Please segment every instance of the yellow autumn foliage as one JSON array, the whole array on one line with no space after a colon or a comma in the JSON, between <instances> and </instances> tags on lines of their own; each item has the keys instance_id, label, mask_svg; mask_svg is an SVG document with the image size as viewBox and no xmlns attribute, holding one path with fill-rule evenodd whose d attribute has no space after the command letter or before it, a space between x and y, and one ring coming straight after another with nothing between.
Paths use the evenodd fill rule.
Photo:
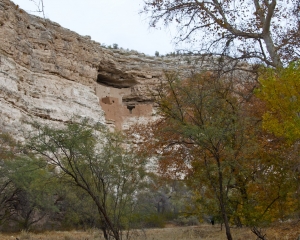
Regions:
<instances>
[{"instance_id":1,"label":"yellow autumn foliage","mask_svg":"<svg viewBox=\"0 0 300 240\"><path fill-rule=\"evenodd\" d=\"M261 70L259 81L261 85L257 92L256 91L258 97L265 101L267 107L267 111L263 117L263 127L268 131L276 135L276 136L285 137L288 141L293 142L300 139L300 61L292 62L287 68L269 69L265 68Z\"/></svg>"}]
</instances>

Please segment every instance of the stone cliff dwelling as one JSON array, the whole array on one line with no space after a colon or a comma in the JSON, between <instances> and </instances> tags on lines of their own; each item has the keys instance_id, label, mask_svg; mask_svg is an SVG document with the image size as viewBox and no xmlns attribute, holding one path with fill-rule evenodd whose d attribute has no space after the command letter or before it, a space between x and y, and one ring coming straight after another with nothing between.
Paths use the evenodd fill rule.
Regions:
<instances>
[{"instance_id":1,"label":"stone cliff dwelling","mask_svg":"<svg viewBox=\"0 0 300 240\"><path fill-rule=\"evenodd\" d=\"M186 64L180 56L164 58L151 56L136 52L119 49L106 49L99 43L94 41L88 36L82 36L53 22L26 13L9 0L1 0L0 9L4 14L0 14L0 56L1 60L0 69L0 116L0 127L6 131L18 134L24 130L24 120L32 119L49 124L58 124L68 121L72 115L87 116L96 122L106 122L111 128L115 127L120 130L124 130L137 123L147 123L154 120L158 117L155 113L152 96L149 91L157 88L164 77L164 71L190 72L194 68L192 64Z\"/></svg>"},{"instance_id":2,"label":"stone cliff dwelling","mask_svg":"<svg viewBox=\"0 0 300 240\"><path fill-rule=\"evenodd\" d=\"M124 101L125 98L131 94L131 88L129 87L118 88L110 86L100 83L98 83L96 87L96 94L99 98L99 102L101 107L105 113L106 123L114 125L118 130L126 129L131 125L135 123L140 123L147 119L151 117L153 109L152 104L148 103L140 103L136 101Z\"/></svg>"},{"instance_id":3,"label":"stone cliff dwelling","mask_svg":"<svg viewBox=\"0 0 300 240\"><path fill-rule=\"evenodd\" d=\"M97 77L95 91L102 109L105 113L105 117L106 123L114 127L119 130L123 130L127 129L132 125L138 123L148 122L152 116L153 109L152 105L153 103L149 101L149 96L146 101L141 92L136 93L136 87L140 85L135 73L132 69L122 70L122 66L117 66L115 61L109 61L107 62L101 62L98 67Z\"/></svg>"}]
</instances>

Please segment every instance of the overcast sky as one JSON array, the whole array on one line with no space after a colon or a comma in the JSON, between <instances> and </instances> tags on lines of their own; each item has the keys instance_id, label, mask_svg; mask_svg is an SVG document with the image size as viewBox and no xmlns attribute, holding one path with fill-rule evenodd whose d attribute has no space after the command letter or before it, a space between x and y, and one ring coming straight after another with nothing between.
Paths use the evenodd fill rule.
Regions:
<instances>
[{"instance_id":1,"label":"overcast sky","mask_svg":"<svg viewBox=\"0 0 300 240\"><path fill-rule=\"evenodd\" d=\"M89 35L94 40L102 44L111 45L115 42L120 47L131 49L150 55L154 55L157 50L160 54L164 54L175 51L175 46L172 42L175 31L171 33L170 29L161 26L161 30L157 29L150 29L146 16L139 14L143 7L143 0L44 0L44 7L45 17L53 21L58 23L62 26L83 35ZM39 15L34 12L38 9L31 0L11 0L16 4L29 13ZM39 2L39 0L34 1Z\"/></svg>"}]
</instances>

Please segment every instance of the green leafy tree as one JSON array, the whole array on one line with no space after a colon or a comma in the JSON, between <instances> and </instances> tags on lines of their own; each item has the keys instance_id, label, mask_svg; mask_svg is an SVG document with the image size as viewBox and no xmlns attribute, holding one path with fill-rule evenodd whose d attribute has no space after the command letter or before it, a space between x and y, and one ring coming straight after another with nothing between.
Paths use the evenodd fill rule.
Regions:
<instances>
[{"instance_id":1,"label":"green leafy tree","mask_svg":"<svg viewBox=\"0 0 300 240\"><path fill-rule=\"evenodd\" d=\"M17 151L17 147L16 143L10 135L6 133L1 132L0 135L0 225L4 224L11 216L12 212L10 208L12 204L10 204L13 200L17 190L14 185L10 178L7 176L8 172L6 167L6 163L12 160L14 157Z\"/></svg>"},{"instance_id":2,"label":"green leafy tree","mask_svg":"<svg viewBox=\"0 0 300 240\"><path fill-rule=\"evenodd\" d=\"M26 156L21 145L16 143L16 141L8 134L2 133L0 137L1 141L1 145L0 149L1 153L0 180L1 187L0 218L4 224L3 229L5 229L5 222L9 222L11 224L10 228L30 230L34 224L38 224L40 220L46 216L48 217L56 210L53 199L53 189L47 180L51 175L51 174L38 159L36 159L31 156Z\"/></svg>"},{"instance_id":3,"label":"green leafy tree","mask_svg":"<svg viewBox=\"0 0 300 240\"><path fill-rule=\"evenodd\" d=\"M14 159L6 163L7 175L6 175L11 181L16 189L13 199L12 208L11 206L12 214L10 220L18 223L18 228L23 229L27 231L32 229L35 224L39 224L42 219L50 216L58 210L53 197L55 193L55 187L50 180L53 176L52 172L47 168L43 162L33 157L17 156ZM40 224L39 228L43 228L42 224Z\"/></svg>"},{"instance_id":4,"label":"green leafy tree","mask_svg":"<svg viewBox=\"0 0 300 240\"><path fill-rule=\"evenodd\" d=\"M177 221L178 224L184 224L185 219L187 224L189 222L184 218L189 216L185 210L185 206L187 202L190 202L191 198L191 192L183 181L167 179L164 179L160 176L154 173L148 173L147 178L148 179L145 188L143 191L139 191L136 197L137 205L137 211L136 215L137 221L137 227L141 228L148 227L164 227L167 221Z\"/></svg>"},{"instance_id":5,"label":"green leafy tree","mask_svg":"<svg viewBox=\"0 0 300 240\"><path fill-rule=\"evenodd\" d=\"M54 198L55 200L55 205L58 209L58 212L52 216L51 220L53 221L54 228L65 229L81 229L88 230L86 229L96 228L100 226L100 218L98 213L95 209L95 205L93 201L89 195L83 190L73 185L67 184L63 181L57 181ZM60 180L60 178L57 179Z\"/></svg>"},{"instance_id":6,"label":"green leafy tree","mask_svg":"<svg viewBox=\"0 0 300 240\"><path fill-rule=\"evenodd\" d=\"M122 238L122 230L130 227L130 219L134 205L133 197L138 186L141 182L144 175L143 168L143 161L130 151L129 145L119 133L111 133L102 126L89 124L88 120L84 120L79 123L73 122L62 128L58 129L34 124L36 130L35 134L30 137L30 141L28 147L37 154L44 157L47 164L55 166L61 174L65 181L74 184L88 194L94 203L98 211L102 229L105 239L113 238L118 240Z\"/></svg>"}]
</instances>

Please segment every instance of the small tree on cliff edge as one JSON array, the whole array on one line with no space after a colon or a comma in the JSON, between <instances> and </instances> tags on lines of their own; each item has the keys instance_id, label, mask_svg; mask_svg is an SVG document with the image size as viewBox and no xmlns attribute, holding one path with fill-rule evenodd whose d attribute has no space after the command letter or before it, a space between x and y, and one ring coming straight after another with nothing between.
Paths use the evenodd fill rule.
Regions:
<instances>
[{"instance_id":1,"label":"small tree on cliff edge","mask_svg":"<svg viewBox=\"0 0 300 240\"><path fill-rule=\"evenodd\" d=\"M34 12L42 14L44 19L46 19L45 16L44 5L44 1L42 0L28 0L32 2L33 2L36 7L36 10Z\"/></svg>"},{"instance_id":2,"label":"small tree on cliff edge","mask_svg":"<svg viewBox=\"0 0 300 240\"><path fill-rule=\"evenodd\" d=\"M161 21L166 25L170 24L174 22L178 27L178 41L184 41L189 40L201 43L200 49L200 53L211 53L217 55L226 55L238 59L255 59L258 61L274 67L280 67L294 59L299 58L300 54L299 50L300 44L300 18L299 11L300 5L299 0L247 0L243 1L225 0L213 0L209 1L199 0L145 0L144 12L149 13L151 17L150 25L154 27Z\"/></svg>"}]
</instances>

